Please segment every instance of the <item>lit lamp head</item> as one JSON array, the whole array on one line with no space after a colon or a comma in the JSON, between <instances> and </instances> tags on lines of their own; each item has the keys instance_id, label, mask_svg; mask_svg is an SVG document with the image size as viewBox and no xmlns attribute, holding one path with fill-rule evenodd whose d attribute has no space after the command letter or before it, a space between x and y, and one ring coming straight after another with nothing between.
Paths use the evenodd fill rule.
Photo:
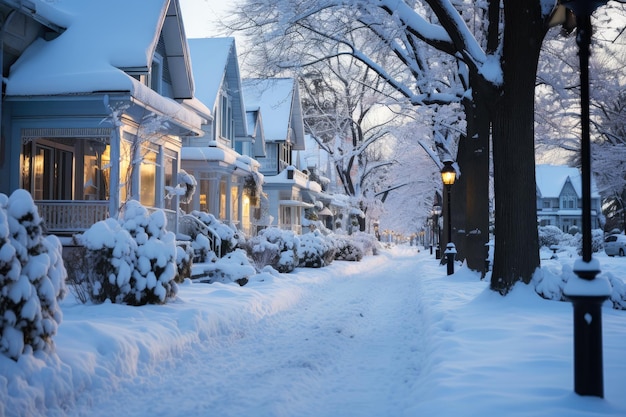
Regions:
<instances>
[{"instance_id":1,"label":"lit lamp head","mask_svg":"<svg viewBox=\"0 0 626 417\"><path fill-rule=\"evenodd\" d=\"M456 177L456 172L453 166L452 165L452 161L445 161L444 163L444 167L442 168L441 173L442 180L445 185L453 185L455 181Z\"/></svg>"}]
</instances>

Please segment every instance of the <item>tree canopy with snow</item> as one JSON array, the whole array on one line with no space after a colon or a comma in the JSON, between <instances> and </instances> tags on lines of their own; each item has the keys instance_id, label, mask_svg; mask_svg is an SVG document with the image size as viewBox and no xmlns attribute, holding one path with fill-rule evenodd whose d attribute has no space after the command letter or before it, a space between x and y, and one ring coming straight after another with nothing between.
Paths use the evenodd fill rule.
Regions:
<instances>
[{"instance_id":1,"label":"tree canopy with snow","mask_svg":"<svg viewBox=\"0 0 626 417\"><path fill-rule=\"evenodd\" d=\"M233 19L232 28L248 31L263 55L271 56L278 66L298 68L319 60L345 55L353 56L375 71L399 94L415 105L460 103L467 123L456 159L462 174L460 183L455 185L455 201L462 203L463 219L456 219L455 243L466 251L468 264L473 269L484 269L485 247L488 239L489 205L489 153L491 140L494 182L496 235L491 288L505 295L518 280L528 283L539 265L537 229L529 226L536 224L534 172L534 94L539 53L558 1L552 0L467 2L450 2L446 0L403 1L399 0L361 0L347 3L340 0L302 2L295 0L247 0ZM426 52L435 50L440 53L437 59L428 60ZM382 48L388 52L382 61L376 52ZM459 233L460 229L478 231L472 234ZM405 70L397 72L398 64ZM325 55L314 55L323 50ZM319 44L330 45L322 49Z\"/></svg>"}]
</instances>

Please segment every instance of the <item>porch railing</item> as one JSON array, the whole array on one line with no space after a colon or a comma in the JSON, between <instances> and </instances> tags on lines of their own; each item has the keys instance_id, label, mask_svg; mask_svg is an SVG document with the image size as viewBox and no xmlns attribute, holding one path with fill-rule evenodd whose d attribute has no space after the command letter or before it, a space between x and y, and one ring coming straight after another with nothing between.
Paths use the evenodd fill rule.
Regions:
<instances>
[{"instance_id":1,"label":"porch railing","mask_svg":"<svg viewBox=\"0 0 626 417\"><path fill-rule=\"evenodd\" d=\"M39 200L35 202L40 216L44 222L47 232L53 234L71 234L83 232L97 222L106 219L109 215L109 201L91 201L69 200Z\"/></svg>"},{"instance_id":2,"label":"porch railing","mask_svg":"<svg viewBox=\"0 0 626 417\"><path fill-rule=\"evenodd\" d=\"M196 217L188 214L185 214L179 217L179 233L189 236L191 239L195 239L196 235L200 233L206 236L209 241L211 250L219 257L221 257L221 240L215 231Z\"/></svg>"}]
</instances>

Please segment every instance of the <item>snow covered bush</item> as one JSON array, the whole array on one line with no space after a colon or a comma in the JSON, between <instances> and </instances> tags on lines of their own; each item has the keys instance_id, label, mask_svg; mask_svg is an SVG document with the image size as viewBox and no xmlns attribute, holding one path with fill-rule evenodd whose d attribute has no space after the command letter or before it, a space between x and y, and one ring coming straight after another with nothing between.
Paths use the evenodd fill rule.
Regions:
<instances>
[{"instance_id":1,"label":"snow covered bush","mask_svg":"<svg viewBox=\"0 0 626 417\"><path fill-rule=\"evenodd\" d=\"M378 255L380 248L380 243L374 235L367 233L359 231L350 235L355 242L359 242L363 249L364 255Z\"/></svg>"},{"instance_id":2,"label":"snow covered bush","mask_svg":"<svg viewBox=\"0 0 626 417\"><path fill-rule=\"evenodd\" d=\"M10 197L0 193L0 352L16 361L23 353L49 350L53 345L53 338L62 319L62 312L57 303L65 294L65 279L67 275L62 259L62 246L55 236L43 236L43 223L38 213L31 196L27 191L20 189L13 192Z\"/></svg>"},{"instance_id":3,"label":"snow covered bush","mask_svg":"<svg viewBox=\"0 0 626 417\"><path fill-rule=\"evenodd\" d=\"M582 252L582 235L579 233L575 233L578 228L574 226L570 227L569 233L562 232L557 226L547 225L549 226L542 226L538 228L539 236L539 246L549 248L553 245L557 245L563 247L567 246L577 248L580 255ZM602 250L604 245L604 232L600 229L592 229L592 252L596 253Z\"/></svg>"},{"instance_id":4,"label":"snow covered bush","mask_svg":"<svg viewBox=\"0 0 626 417\"><path fill-rule=\"evenodd\" d=\"M291 231L279 229L275 227L270 227L260 231L258 235L250 239L245 243L244 247L248 255L252 261L257 271L261 271L264 267L269 265L279 272L284 273L288 273L294 270L298 265L298 259L297 248L299 244L299 238Z\"/></svg>"},{"instance_id":5,"label":"snow covered bush","mask_svg":"<svg viewBox=\"0 0 626 417\"><path fill-rule=\"evenodd\" d=\"M215 260L214 262L202 265L203 270L199 278L194 279L194 281L205 283L212 283L216 282L227 283L235 282L242 286L246 284L251 276L255 274L256 270L250 263L244 250L240 249L236 249L223 257Z\"/></svg>"},{"instance_id":6,"label":"snow covered bush","mask_svg":"<svg viewBox=\"0 0 626 417\"><path fill-rule=\"evenodd\" d=\"M362 244L358 241L350 236L346 235L334 235L333 238L335 249L336 247L335 259L339 260L352 261L359 261L363 258L364 254L364 250Z\"/></svg>"},{"instance_id":7,"label":"snow covered bush","mask_svg":"<svg viewBox=\"0 0 626 417\"><path fill-rule=\"evenodd\" d=\"M196 263L205 263L210 262L218 258L211 248L211 245L208 237L201 233L195 234L195 238L191 241L192 257Z\"/></svg>"},{"instance_id":8,"label":"snow covered bush","mask_svg":"<svg viewBox=\"0 0 626 417\"><path fill-rule=\"evenodd\" d=\"M331 239L325 236L317 229L313 231L302 235L299 239L299 243L297 247L297 255L299 259L299 266L306 267L320 268L329 265L334 260L336 249Z\"/></svg>"},{"instance_id":9,"label":"snow covered bush","mask_svg":"<svg viewBox=\"0 0 626 417\"><path fill-rule=\"evenodd\" d=\"M607 277L612 288L610 296L610 300L613 304L613 308L619 310L626 310L626 283L622 280L614 276L608 272Z\"/></svg>"},{"instance_id":10,"label":"snow covered bush","mask_svg":"<svg viewBox=\"0 0 626 417\"><path fill-rule=\"evenodd\" d=\"M88 275L85 282L89 287L93 301L102 302L107 299L115 303L124 303L132 305L159 304L176 295L178 289L175 281L178 271L176 262L179 256L174 234L166 230L166 217L162 210L158 210L150 214L139 202L132 200L127 203L119 221L112 219L98 222L76 239L87 249Z\"/></svg>"},{"instance_id":11,"label":"snow covered bush","mask_svg":"<svg viewBox=\"0 0 626 417\"><path fill-rule=\"evenodd\" d=\"M574 274L571 267L564 265L561 274L554 274L543 269L537 269L534 275L531 283L534 287L536 293L545 299L557 301L564 301L565 299L563 291L568 279Z\"/></svg>"},{"instance_id":12,"label":"snow covered bush","mask_svg":"<svg viewBox=\"0 0 626 417\"><path fill-rule=\"evenodd\" d=\"M596 253L601 251L604 247L604 232L600 229L591 229L591 252ZM576 245L570 245L575 246L578 248L578 254L582 256L583 250L583 245L582 236L580 233L575 236L576 238Z\"/></svg>"},{"instance_id":13,"label":"snow covered bush","mask_svg":"<svg viewBox=\"0 0 626 417\"><path fill-rule=\"evenodd\" d=\"M567 297L564 294L564 288L569 279L576 276L571 266L563 264L561 274L555 274L543 269L538 269L533 277L532 284L539 295L545 299L557 301L567 301ZM612 275L612 273L605 273L611 287L611 292L609 297L614 309L621 310L626 310L626 285L623 280Z\"/></svg>"},{"instance_id":14,"label":"snow covered bush","mask_svg":"<svg viewBox=\"0 0 626 417\"><path fill-rule=\"evenodd\" d=\"M241 237L240 237L238 232L233 226L227 225L215 218L212 214L195 210L190 213L200 220L215 232L221 240L220 252L217 257L222 257L236 248L240 242Z\"/></svg>"},{"instance_id":15,"label":"snow covered bush","mask_svg":"<svg viewBox=\"0 0 626 417\"><path fill-rule=\"evenodd\" d=\"M194 252L192 246L186 242L177 242L176 251L176 256L177 274L174 280L176 283L180 283L184 282L185 278L189 278L191 275L191 269L193 264L193 260Z\"/></svg>"},{"instance_id":16,"label":"snow covered bush","mask_svg":"<svg viewBox=\"0 0 626 417\"><path fill-rule=\"evenodd\" d=\"M538 228L539 244L540 248L544 246L549 248L554 245L559 245L562 240L563 240L564 234L558 226L548 225L546 226L541 226Z\"/></svg>"}]
</instances>

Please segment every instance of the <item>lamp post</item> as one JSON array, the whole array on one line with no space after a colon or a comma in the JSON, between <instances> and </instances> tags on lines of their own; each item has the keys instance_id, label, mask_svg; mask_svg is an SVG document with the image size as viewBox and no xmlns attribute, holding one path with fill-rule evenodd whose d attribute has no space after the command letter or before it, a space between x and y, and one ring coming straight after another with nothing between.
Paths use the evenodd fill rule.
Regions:
<instances>
[{"instance_id":1,"label":"lamp post","mask_svg":"<svg viewBox=\"0 0 626 417\"><path fill-rule=\"evenodd\" d=\"M435 259L441 259L440 242L440 234L439 221L439 217L442 211L442 207L438 204L433 207L433 224L434 222L433 228L434 232L433 239L433 243L435 247Z\"/></svg>"},{"instance_id":2,"label":"lamp post","mask_svg":"<svg viewBox=\"0 0 626 417\"><path fill-rule=\"evenodd\" d=\"M595 277L600 271L599 261L592 259L591 236L591 175L589 93L589 60L592 28L591 15L595 9L607 1L587 0L562 0L561 5L573 12L576 22L576 41L579 48L581 103L581 168L582 190L582 258L575 261L573 270L578 277L569 279L563 293L572 301L574 318L574 386L576 394L604 397L603 380L602 321L601 306L610 293L610 286L606 278L600 279Z\"/></svg>"},{"instance_id":3,"label":"lamp post","mask_svg":"<svg viewBox=\"0 0 626 417\"><path fill-rule=\"evenodd\" d=\"M454 183L456 178L456 171L452 165L452 161L444 161L444 166L441 171L441 175L444 186L446 188L447 200L447 216L448 220L447 237L447 243L445 252L447 259L447 275L452 275L454 272L454 261L456 250L454 243L452 241L452 227L451 222L452 218L451 213L451 187Z\"/></svg>"}]
</instances>

